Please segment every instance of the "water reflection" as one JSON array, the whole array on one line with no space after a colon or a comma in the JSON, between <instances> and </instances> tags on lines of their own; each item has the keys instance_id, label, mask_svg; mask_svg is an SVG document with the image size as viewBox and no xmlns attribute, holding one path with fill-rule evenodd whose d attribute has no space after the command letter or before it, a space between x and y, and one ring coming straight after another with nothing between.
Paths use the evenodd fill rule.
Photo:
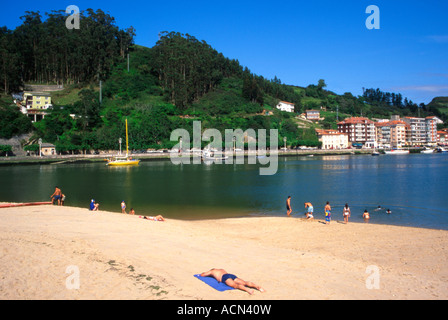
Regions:
<instances>
[{"instance_id":1,"label":"water reflection","mask_svg":"<svg viewBox=\"0 0 448 320\"><path fill-rule=\"evenodd\" d=\"M297 217L301 217L304 211L303 203L308 201L314 204L317 219L322 216L326 201L330 201L335 211L335 216L342 215L342 206L348 202L355 214L352 221L360 217L365 209L371 210L379 206L390 207L394 214L390 216L372 213L371 223L417 224L421 226L435 226L448 229L448 200L442 187L448 179L448 157L441 155L428 156L412 155L401 157L386 156L376 157L358 155L346 156L329 156L301 157L279 157L278 173L272 176L259 176L260 165L236 164L229 165L223 164L174 165L169 161L142 162L139 167L109 168L102 163L90 164L64 164L60 165L4 167L0 168L0 179L7 182L0 191L0 201L26 202L31 201L47 201L57 185L61 187L67 198L67 205L87 208L92 197L98 201L103 209L120 212L120 202L125 200L129 208L133 207L140 214L153 215L157 213L169 218L191 219L253 215L265 215L284 216L286 196L291 195L293 208Z\"/></svg>"}]
</instances>

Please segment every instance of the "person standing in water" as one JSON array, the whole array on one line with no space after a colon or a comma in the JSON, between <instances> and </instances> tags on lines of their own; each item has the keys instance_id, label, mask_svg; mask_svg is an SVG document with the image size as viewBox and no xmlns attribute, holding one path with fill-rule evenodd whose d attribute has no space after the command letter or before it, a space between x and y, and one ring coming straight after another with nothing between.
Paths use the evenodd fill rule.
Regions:
<instances>
[{"instance_id":1,"label":"person standing in water","mask_svg":"<svg viewBox=\"0 0 448 320\"><path fill-rule=\"evenodd\" d=\"M343 213L344 223L347 224L351 213L350 209L347 203L346 203L343 209Z\"/></svg>"},{"instance_id":2,"label":"person standing in water","mask_svg":"<svg viewBox=\"0 0 448 320\"><path fill-rule=\"evenodd\" d=\"M290 216L292 212L291 203L291 196L288 196L287 200L286 201L287 216Z\"/></svg>"},{"instance_id":3,"label":"person standing in water","mask_svg":"<svg viewBox=\"0 0 448 320\"><path fill-rule=\"evenodd\" d=\"M326 205L324 210L325 212L325 218L326 222L324 223L329 224L330 224L331 220L331 207L328 201L327 200Z\"/></svg>"},{"instance_id":4,"label":"person standing in water","mask_svg":"<svg viewBox=\"0 0 448 320\"><path fill-rule=\"evenodd\" d=\"M307 219L314 219L313 212L313 205L311 203L307 202L303 204L305 205L305 209L307 209L306 215Z\"/></svg>"},{"instance_id":5,"label":"person standing in water","mask_svg":"<svg viewBox=\"0 0 448 320\"><path fill-rule=\"evenodd\" d=\"M370 218L370 215L368 211L366 210L368 209L366 209L363 214L363 217L366 223L368 223Z\"/></svg>"}]
</instances>

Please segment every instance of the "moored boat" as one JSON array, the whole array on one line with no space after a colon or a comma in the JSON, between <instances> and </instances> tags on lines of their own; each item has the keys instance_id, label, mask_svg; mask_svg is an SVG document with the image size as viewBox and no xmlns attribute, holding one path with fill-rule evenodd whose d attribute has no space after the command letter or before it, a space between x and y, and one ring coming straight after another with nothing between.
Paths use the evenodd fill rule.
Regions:
<instances>
[{"instance_id":1,"label":"moored boat","mask_svg":"<svg viewBox=\"0 0 448 320\"><path fill-rule=\"evenodd\" d=\"M397 149L393 149L391 150L385 151L385 154L392 155L400 155L409 154L410 152L409 150Z\"/></svg>"},{"instance_id":2,"label":"moored boat","mask_svg":"<svg viewBox=\"0 0 448 320\"><path fill-rule=\"evenodd\" d=\"M107 166L117 167L128 166L138 166L140 162L140 160L134 159L133 158L129 156L129 152L128 150L129 146L128 139L128 123L126 118L126 156L118 156L113 160L106 160L108 161Z\"/></svg>"}]
</instances>

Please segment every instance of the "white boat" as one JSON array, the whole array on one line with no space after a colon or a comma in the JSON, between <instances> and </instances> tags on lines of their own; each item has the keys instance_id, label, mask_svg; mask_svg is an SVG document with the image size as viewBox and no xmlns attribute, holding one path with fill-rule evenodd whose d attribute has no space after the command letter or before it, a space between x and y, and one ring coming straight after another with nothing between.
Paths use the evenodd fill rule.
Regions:
<instances>
[{"instance_id":1,"label":"white boat","mask_svg":"<svg viewBox=\"0 0 448 320\"><path fill-rule=\"evenodd\" d=\"M446 150L446 149L442 147L438 147L437 150L438 153L447 152L448 152L448 150Z\"/></svg>"},{"instance_id":2,"label":"white boat","mask_svg":"<svg viewBox=\"0 0 448 320\"><path fill-rule=\"evenodd\" d=\"M385 154L392 155L400 155L409 154L410 152L409 150L397 149L391 149L393 150L385 151Z\"/></svg>"},{"instance_id":3,"label":"white boat","mask_svg":"<svg viewBox=\"0 0 448 320\"><path fill-rule=\"evenodd\" d=\"M420 153L426 154L430 154L436 152L432 149L425 149L420 151L422 152Z\"/></svg>"},{"instance_id":4,"label":"white boat","mask_svg":"<svg viewBox=\"0 0 448 320\"><path fill-rule=\"evenodd\" d=\"M220 161L227 160L228 158L228 156L219 156L215 155L215 151L205 150L202 153L202 160L205 161L209 161L207 162L219 160Z\"/></svg>"}]
</instances>

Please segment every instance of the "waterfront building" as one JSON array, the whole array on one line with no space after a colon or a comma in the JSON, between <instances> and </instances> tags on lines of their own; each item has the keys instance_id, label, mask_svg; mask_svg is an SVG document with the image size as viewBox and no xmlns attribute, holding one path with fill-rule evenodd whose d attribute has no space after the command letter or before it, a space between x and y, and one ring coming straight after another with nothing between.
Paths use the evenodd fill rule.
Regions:
<instances>
[{"instance_id":1,"label":"waterfront building","mask_svg":"<svg viewBox=\"0 0 448 320\"><path fill-rule=\"evenodd\" d=\"M413 146L417 146L427 144L433 144L437 142L437 128L438 118L434 117L421 118L413 117L406 117L402 119L410 126L407 136L407 141L408 145Z\"/></svg>"},{"instance_id":2,"label":"waterfront building","mask_svg":"<svg viewBox=\"0 0 448 320\"><path fill-rule=\"evenodd\" d=\"M367 118L363 117L352 117L338 123L338 130L340 133L344 133L348 135L349 142L354 143L361 143L364 145L368 142L376 141L375 126L373 121Z\"/></svg>"},{"instance_id":3,"label":"waterfront building","mask_svg":"<svg viewBox=\"0 0 448 320\"><path fill-rule=\"evenodd\" d=\"M424 118L408 117L406 117L402 119L405 122L409 125L410 130L408 130L407 135L407 145L411 146L422 145L426 143L426 123Z\"/></svg>"},{"instance_id":4,"label":"waterfront building","mask_svg":"<svg viewBox=\"0 0 448 320\"><path fill-rule=\"evenodd\" d=\"M320 142L322 142L322 149L328 150L329 149L344 149L348 148L349 144L348 138L348 134L343 133L339 132L336 130L324 130L316 129L316 133Z\"/></svg>"},{"instance_id":5,"label":"waterfront building","mask_svg":"<svg viewBox=\"0 0 448 320\"><path fill-rule=\"evenodd\" d=\"M41 154L44 156L49 156L56 155L56 149L55 145L48 143L43 143L41 146Z\"/></svg>"},{"instance_id":6,"label":"waterfront building","mask_svg":"<svg viewBox=\"0 0 448 320\"><path fill-rule=\"evenodd\" d=\"M426 142L429 144L433 144L437 142L437 124L441 122L442 123L443 123L441 120L436 117L432 116L425 118L426 128Z\"/></svg>"},{"instance_id":7,"label":"waterfront building","mask_svg":"<svg viewBox=\"0 0 448 320\"><path fill-rule=\"evenodd\" d=\"M437 131L437 143L440 144L444 144L442 145L448 144L448 129L445 129Z\"/></svg>"},{"instance_id":8,"label":"waterfront building","mask_svg":"<svg viewBox=\"0 0 448 320\"><path fill-rule=\"evenodd\" d=\"M376 133L376 138L379 148L400 148L406 145L406 136L409 126L406 122L399 120L393 120L385 122L379 122L375 123Z\"/></svg>"}]
</instances>

